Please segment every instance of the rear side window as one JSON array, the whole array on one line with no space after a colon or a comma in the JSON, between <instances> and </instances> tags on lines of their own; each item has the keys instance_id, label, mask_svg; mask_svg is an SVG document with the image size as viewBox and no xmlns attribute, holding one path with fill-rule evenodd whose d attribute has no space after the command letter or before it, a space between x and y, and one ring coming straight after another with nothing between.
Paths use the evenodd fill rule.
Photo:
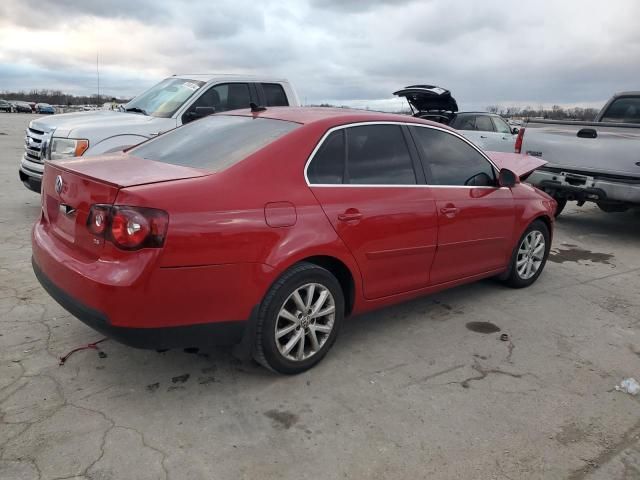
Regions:
<instances>
[{"instance_id":1,"label":"rear side window","mask_svg":"<svg viewBox=\"0 0 640 480\"><path fill-rule=\"evenodd\" d=\"M412 160L400 125L363 125L337 130L328 136L308 167L307 174L310 184L341 184L380 185L413 185L417 182Z\"/></svg>"},{"instance_id":2,"label":"rear side window","mask_svg":"<svg viewBox=\"0 0 640 480\"><path fill-rule=\"evenodd\" d=\"M172 164L203 169L209 171L220 171L236 163L299 127L298 123L269 119L238 116L212 115L170 131L156 138L146 142L130 150L131 155L143 158Z\"/></svg>"},{"instance_id":3,"label":"rear side window","mask_svg":"<svg viewBox=\"0 0 640 480\"><path fill-rule=\"evenodd\" d=\"M640 98L623 97L614 101L607 110L601 121L611 123L640 123Z\"/></svg>"},{"instance_id":4,"label":"rear side window","mask_svg":"<svg viewBox=\"0 0 640 480\"><path fill-rule=\"evenodd\" d=\"M496 186L494 169L491 164L476 150L466 142L451 134L443 131L430 128L418 127L411 127L412 132L427 161L432 179L432 183L436 185L459 186Z\"/></svg>"},{"instance_id":5,"label":"rear side window","mask_svg":"<svg viewBox=\"0 0 640 480\"><path fill-rule=\"evenodd\" d=\"M475 121L475 117L470 115L459 115L451 122L450 126L455 129L460 130L475 130L476 128Z\"/></svg>"},{"instance_id":6,"label":"rear side window","mask_svg":"<svg viewBox=\"0 0 640 480\"><path fill-rule=\"evenodd\" d=\"M343 183L345 163L344 130L338 130L329 135L315 155L308 169L307 174L310 184L339 184Z\"/></svg>"},{"instance_id":7,"label":"rear side window","mask_svg":"<svg viewBox=\"0 0 640 480\"><path fill-rule=\"evenodd\" d=\"M279 84L266 83L262 83L262 85L266 99L266 106L288 106L289 104L283 87Z\"/></svg>"},{"instance_id":8,"label":"rear side window","mask_svg":"<svg viewBox=\"0 0 640 480\"><path fill-rule=\"evenodd\" d=\"M488 116L479 116L477 117L476 118L476 130L483 131L493 132L494 131L494 127L490 117Z\"/></svg>"},{"instance_id":9,"label":"rear side window","mask_svg":"<svg viewBox=\"0 0 640 480\"><path fill-rule=\"evenodd\" d=\"M384 185L411 185L417 183L410 154L400 125L366 125L346 128L347 146L347 166L345 174L344 183L357 184Z\"/></svg>"}]
</instances>

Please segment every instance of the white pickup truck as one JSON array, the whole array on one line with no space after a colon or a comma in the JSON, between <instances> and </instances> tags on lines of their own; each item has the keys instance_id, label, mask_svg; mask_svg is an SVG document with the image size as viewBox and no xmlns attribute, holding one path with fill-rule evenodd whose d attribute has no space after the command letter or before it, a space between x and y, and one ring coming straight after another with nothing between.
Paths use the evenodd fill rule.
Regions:
<instances>
[{"instance_id":1,"label":"white pickup truck","mask_svg":"<svg viewBox=\"0 0 640 480\"><path fill-rule=\"evenodd\" d=\"M569 200L577 201L581 207L586 201L595 202L604 212L617 212L624 211L633 206L640 206L640 92L623 92L615 95L603 108L592 122L538 120L529 120L519 134L516 143L516 152L544 158L548 163L531 174L527 181L550 194L558 201L558 215Z\"/></svg>"},{"instance_id":2,"label":"white pickup truck","mask_svg":"<svg viewBox=\"0 0 640 480\"><path fill-rule=\"evenodd\" d=\"M39 193L45 160L77 156L90 156L119 151L201 117L217 112L250 107L250 103L262 106L299 106L299 100L288 80L262 77L233 75L183 74L167 78L132 100L119 111L99 111L63 114L36 119L30 122L25 139L25 151L20 164L19 177L26 187Z\"/></svg>"}]
</instances>

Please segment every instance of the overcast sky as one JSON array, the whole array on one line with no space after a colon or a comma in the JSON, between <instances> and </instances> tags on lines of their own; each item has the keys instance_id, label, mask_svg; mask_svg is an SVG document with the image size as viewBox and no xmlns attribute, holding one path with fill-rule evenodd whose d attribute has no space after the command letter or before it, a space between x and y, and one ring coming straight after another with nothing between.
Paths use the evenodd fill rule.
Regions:
<instances>
[{"instance_id":1,"label":"overcast sky","mask_svg":"<svg viewBox=\"0 0 640 480\"><path fill-rule=\"evenodd\" d=\"M302 100L311 103L325 102L396 110L403 102L392 97L392 92L408 84L429 83L451 89L462 109L483 108L490 104L532 106L553 104L599 106L615 91L640 89L640 0L541 0L531 1L464 0L370 1L358 0L262 1L236 0L0 0L0 90L58 89L75 94L96 93L96 51L100 60L101 92L107 95L133 96L169 74L191 72L264 73L290 78Z\"/></svg>"}]
</instances>

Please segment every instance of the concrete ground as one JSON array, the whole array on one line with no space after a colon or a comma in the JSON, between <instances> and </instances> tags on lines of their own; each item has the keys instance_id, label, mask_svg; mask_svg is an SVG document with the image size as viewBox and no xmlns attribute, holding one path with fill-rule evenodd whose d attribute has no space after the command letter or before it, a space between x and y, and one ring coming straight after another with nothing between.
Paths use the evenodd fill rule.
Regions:
<instances>
[{"instance_id":1,"label":"concrete ground","mask_svg":"<svg viewBox=\"0 0 640 480\"><path fill-rule=\"evenodd\" d=\"M276 376L257 366L236 362L228 352L139 351L108 340L99 346L106 356L91 350L76 353L61 367L57 359L71 349L103 338L64 311L41 289L30 267L30 227L39 214L39 196L26 190L18 180L17 170L23 143L23 131L31 116L2 113L0 129L0 479L245 479L268 478L291 479L521 479L640 479L640 398L613 390L624 377L640 377L640 213L604 214L592 206L568 208L558 221L553 254L539 282L525 290L511 290L489 280L349 320L329 356L313 370L295 377ZM494 323L502 331L478 334L465 326L471 321ZM509 341L500 341L501 332L509 335Z\"/></svg>"}]
</instances>

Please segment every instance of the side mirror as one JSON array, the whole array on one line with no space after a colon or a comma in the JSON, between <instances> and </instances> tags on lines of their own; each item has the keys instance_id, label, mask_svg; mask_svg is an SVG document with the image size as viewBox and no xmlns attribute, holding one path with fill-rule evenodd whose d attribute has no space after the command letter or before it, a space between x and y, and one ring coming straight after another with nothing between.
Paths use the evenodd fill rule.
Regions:
<instances>
[{"instance_id":1,"label":"side mirror","mask_svg":"<svg viewBox=\"0 0 640 480\"><path fill-rule=\"evenodd\" d=\"M187 121L192 121L197 119L202 118L215 113L215 107L195 107L195 109L190 111L186 113Z\"/></svg>"},{"instance_id":2,"label":"side mirror","mask_svg":"<svg viewBox=\"0 0 640 480\"><path fill-rule=\"evenodd\" d=\"M516 174L510 170L504 168L500 170L499 175L498 182L500 187L504 187L511 188L515 186L518 182L518 178Z\"/></svg>"},{"instance_id":3,"label":"side mirror","mask_svg":"<svg viewBox=\"0 0 640 480\"><path fill-rule=\"evenodd\" d=\"M512 134L515 135L519 133L519 128L517 127L513 127L512 130Z\"/></svg>"}]
</instances>

